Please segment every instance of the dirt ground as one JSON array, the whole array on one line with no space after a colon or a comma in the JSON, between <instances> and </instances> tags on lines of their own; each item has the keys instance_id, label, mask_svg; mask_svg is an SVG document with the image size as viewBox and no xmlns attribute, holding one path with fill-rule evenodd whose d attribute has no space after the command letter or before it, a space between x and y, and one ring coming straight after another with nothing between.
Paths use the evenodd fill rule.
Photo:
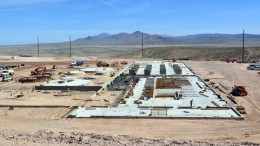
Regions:
<instances>
[{"instance_id":1,"label":"dirt ground","mask_svg":"<svg viewBox=\"0 0 260 146\"><path fill-rule=\"evenodd\" d=\"M36 110L30 109L15 109L6 114L6 109L0 108L0 145L71 145L69 144L78 145L84 144L87 145L150 145L260 145L260 86L259 77L256 71L246 71L247 64L230 64L222 62L195 62L187 61L186 64L196 73L203 78L207 78L213 81L217 84L222 83L230 89L234 85L245 85L248 91L248 96L242 97L236 97L238 104L244 106L246 110L245 120L240 121L234 120L183 120L161 119L73 119L59 118L64 114L71 109L48 109L40 108ZM227 100L230 105L236 106L227 99L222 92L223 97ZM21 110L21 113L11 114L16 110Z\"/></svg>"},{"instance_id":2,"label":"dirt ground","mask_svg":"<svg viewBox=\"0 0 260 146\"><path fill-rule=\"evenodd\" d=\"M244 106L247 112L245 116L246 120L255 121L260 121L260 76L259 76L257 71L248 70L245 68L249 65L248 64L230 63L215 61L217 62L212 62L208 61L202 62L187 61L186 64L191 67L192 70L196 73L203 79L210 79L210 82L215 82L217 86L218 85L221 84L230 89L226 91L225 89L220 87L220 88L226 92L226 94L221 93L217 90L226 100L230 105L235 106L227 97L227 93L231 92L233 86L236 85L241 85L245 86L248 93L248 96L236 97L235 98L238 103L238 105L240 105Z\"/></svg>"}]
</instances>

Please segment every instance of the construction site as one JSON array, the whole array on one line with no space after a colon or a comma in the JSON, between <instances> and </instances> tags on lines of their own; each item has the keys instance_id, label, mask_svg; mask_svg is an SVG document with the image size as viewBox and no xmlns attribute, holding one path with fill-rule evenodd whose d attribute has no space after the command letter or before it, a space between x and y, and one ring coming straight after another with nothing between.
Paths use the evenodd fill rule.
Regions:
<instances>
[{"instance_id":1,"label":"construction site","mask_svg":"<svg viewBox=\"0 0 260 146\"><path fill-rule=\"evenodd\" d=\"M133 118L212 118L243 119L243 116L235 109L227 104L225 100L200 78L194 73L183 63L174 63L167 61L137 61L127 68L109 84L99 92L108 92L112 95L114 91L121 91L121 97L117 97L120 101L117 106L110 107L108 104L108 107L80 107L68 115L72 117L82 118L87 117L102 117Z\"/></svg>"},{"instance_id":2,"label":"construction site","mask_svg":"<svg viewBox=\"0 0 260 146\"><path fill-rule=\"evenodd\" d=\"M259 119L260 115L259 102L259 82L255 81L259 77L247 68L247 64L229 63L217 61L183 61L142 59L138 60L126 59L99 59L74 61L76 59L44 58L36 62L31 62L29 58L20 57L15 60L6 60L1 62L3 65L2 81L0 85L1 94L0 99L1 118L0 123L9 130L34 131L45 129L50 129L54 131L79 132L85 129L87 133L92 132L99 134L107 134L111 131L118 135L125 134L137 137L158 138L162 137L167 138L174 136L178 139L214 139L225 140L221 138L227 136L243 142L242 136L248 141L259 142L254 138L259 136ZM192 134L177 134L185 126L187 131L193 131L197 137ZM152 125L159 123L166 126L160 126L160 131ZM25 121L29 122L28 126L18 127ZM205 135L204 130L210 131L210 134ZM177 128L178 132L172 131L172 127ZM8 74L11 78L7 78L3 74ZM244 73L252 74L251 78ZM134 129L137 125L141 130ZM225 69L220 70L220 66ZM225 131L226 127L230 131Z\"/></svg>"}]
</instances>

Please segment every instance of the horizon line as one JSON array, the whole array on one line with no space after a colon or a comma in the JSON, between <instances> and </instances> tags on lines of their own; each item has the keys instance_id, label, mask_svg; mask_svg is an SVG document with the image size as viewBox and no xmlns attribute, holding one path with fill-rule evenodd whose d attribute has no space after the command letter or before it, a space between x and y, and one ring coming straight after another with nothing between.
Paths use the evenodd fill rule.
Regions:
<instances>
[{"instance_id":1,"label":"horizon line","mask_svg":"<svg viewBox=\"0 0 260 146\"><path fill-rule=\"evenodd\" d=\"M81 37L73 40L71 41L75 41L80 39L84 39L88 37L98 37L98 35L103 34L107 34L110 36L104 36L104 38L107 37L120 34L123 33L129 34L133 34L137 32L144 33L142 34L155 35L159 35L163 37L181 37L197 35L218 35L216 34L225 35L242 35L243 33L244 32L240 33L199 33L193 34L181 35L173 36L175 35L164 34L152 33L148 33L140 31L136 31L132 32L121 32L113 34L112 34L105 32L100 33L93 35L89 35L85 37ZM0 46L12 46L29 45L33 45L37 44L37 37L40 38L42 37L36 36L35 39L35 43L31 42L32 43L22 43L6 44L0 44ZM40 44L48 44L63 43L67 43L69 42L69 38L68 41L64 41L48 42L40 42ZM245 35L260 35L260 34L249 33L245 33ZM68 37L71 36L73 35L68 35Z\"/></svg>"}]
</instances>

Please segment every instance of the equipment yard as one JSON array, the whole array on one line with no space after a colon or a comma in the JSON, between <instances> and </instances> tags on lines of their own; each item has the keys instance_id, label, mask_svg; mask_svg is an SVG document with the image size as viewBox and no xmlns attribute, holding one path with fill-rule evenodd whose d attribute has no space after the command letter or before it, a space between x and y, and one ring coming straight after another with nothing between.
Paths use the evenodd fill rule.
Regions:
<instances>
[{"instance_id":1,"label":"equipment yard","mask_svg":"<svg viewBox=\"0 0 260 146\"><path fill-rule=\"evenodd\" d=\"M31 61L32 57L13 60L2 60L1 64L10 65L17 64L25 64L14 69L13 81L0 82L0 134L0 145L20 143L27 145L57 145L84 144L94 139L100 144L139 145L152 144L163 145L172 144L175 139L178 145L185 144L190 145L194 144L237 145L243 145L243 142L253 142L250 144L260 144L260 83L257 71L247 70L248 64L230 63L215 61L181 61L174 62L167 60L162 61L119 59L89 60L83 57L79 59L53 58L41 58L36 62ZM243 96L234 96L229 93L237 86L244 88L247 95ZM18 81L23 77L32 78L40 78L22 83ZM59 138L61 132L65 132L66 140L50 140ZM81 60L79 66L69 63L76 60ZM47 81L41 78L45 76L49 77ZM32 71L36 71L37 75L31 75ZM96 137L91 138L88 134ZM108 134L111 138L106 138ZM47 139L45 141L39 139Z\"/></svg>"}]
</instances>

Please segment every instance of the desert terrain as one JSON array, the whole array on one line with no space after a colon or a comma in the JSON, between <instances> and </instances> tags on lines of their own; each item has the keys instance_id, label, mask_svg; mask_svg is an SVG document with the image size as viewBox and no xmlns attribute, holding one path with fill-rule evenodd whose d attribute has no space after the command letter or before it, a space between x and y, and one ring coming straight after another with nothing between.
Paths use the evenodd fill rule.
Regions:
<instances>
[{"instance_id":1,"label":"desert terrain","mask_svg":"<svg viewBox=\"0 0 260 146\"><path fill-rule=\"evenodd\" d=\"M194 45L196 46L165 46L155 47L157 46L146 47L144 50L144 57L147 58L155 58L153 59L168 58L185 59L198 60L202 61L205 60L213 60L215 61L220 60L224 60L227 58L235 58L239 61L243 60L242 59L242 48L240 47L230 47L204 46L202 45L198 46ZM248 47L246 48L245 49L245 62L254 62L252 61L258 62L260 57L260 49L257 47ZM140 58L141 56L142 51L141 50L137 50L137 51L132 52L121 55L122 58Z\"/></svg>"},{"instance_id":2,"label":"desert terrain","mask_svg":"<svg viewBox=\"0 0 260 146\"><path fill-rule=\"evenodd\" d=\"M0 146L79 146L83 145L126 146L260 146L260 18L260 0L211 0L125 0L0 0L0 112Z\"/></svg>"},{"instance_id":3,"label":"desert terrain","mask_svg":"<svg viewBox=\"0 0 260 146\"><path fill-rule=\"evenodd\" d=\"M222 93L216 89L217 92L221 94L230 105L234 106L241 105L245 107L247 114L244 114L245 120L193 120L171 119L83 119L74 119L66 118L65 115L72 110L67 106L78 106L86 104L94 105L96 104L100 105L105 104L99 99L100 102L92 103L87 99L91 98L95 99L92 92L80 94L76 92L72 92L70 96L54 96L55 93L47 93L49 94L31 92L30 88L41 83L24 84L20 83L0 83L1 89L0 105L22 104L47 105L63 105L64 107L57 108L51 107L27 107L29 108L18 107L10 110L5 106L0 107L0 144L3 145L85 145L180 145L260 145L260 87L259 76L256 71L249 71L245 69L248 64L230 63L215 61L184 61L184 63L203 79L207 79L218 84L223 84L229 89ZM17 69L16 77L29 75L29 71L40 65L45 64L50 67L54 64L61 69L73 59L48 57L50 58L17 58L17 60L8 60L8 57L3 57L1 64L16 63L22 63L29 64L22 68ZM245 85L249 95L242 97L236 97L237 105L231 102L226 96L230 91L233 85ZM24 97L15 99L9 99L10 93L22 91L27 94ZM82 57L89 66L95 66L96 60L90 60ZM110 59L106 62L121 61L118 59ZM21 89L20 89L21 85L29 88ZM106 95L109 99L114 97L111 95ZM134 61L129 58L128 62ZM124 68L124 65L118 68ZM110 77L103 77L105 79Z\"/></svg>"}]
</instances>

